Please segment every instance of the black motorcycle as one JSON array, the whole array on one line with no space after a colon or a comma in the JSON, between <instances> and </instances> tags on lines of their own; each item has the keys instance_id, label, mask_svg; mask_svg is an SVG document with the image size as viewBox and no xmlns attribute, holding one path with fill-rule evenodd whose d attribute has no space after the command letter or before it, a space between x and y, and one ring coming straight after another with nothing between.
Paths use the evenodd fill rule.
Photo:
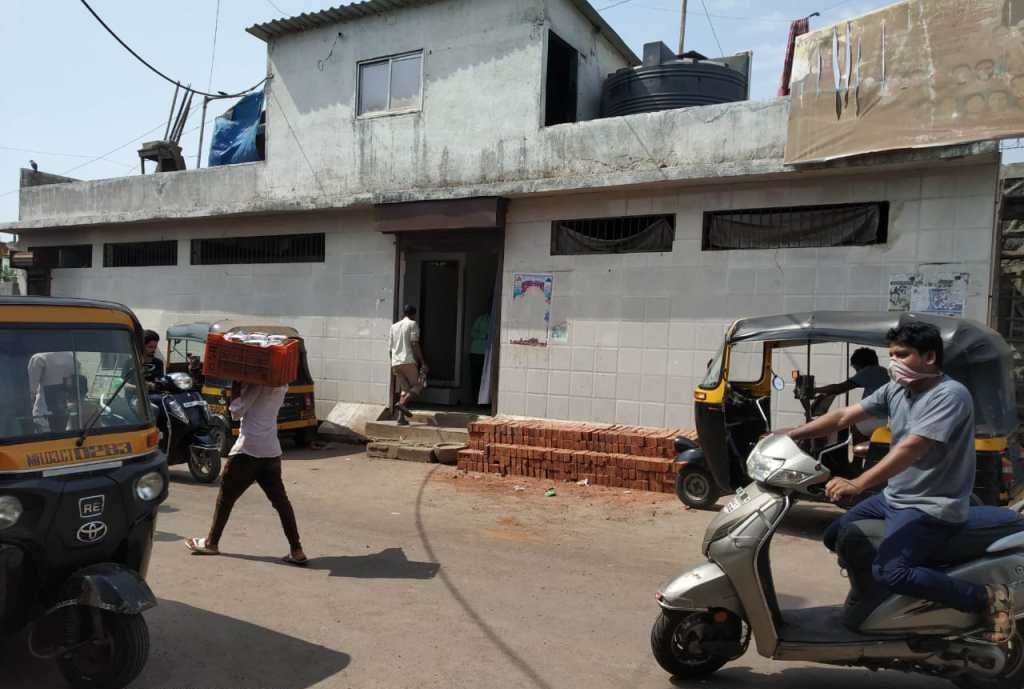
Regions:
<instances>
[{"instance_id":1,"label":"black motorcycle","mask_svg":"<svg viewBox=\"0 0 1024 689\"><path fill-rule=\"evenodd\" d=\"M199 392L194 390L192 377L184 373L171 373L156 380L149 398L155 414L160 435L159 448L166 453L169 465L186 464L195 480L201 483L213 483L221 472L222 427L212 422L207 403Z\"/></svg>"}]
</instances>

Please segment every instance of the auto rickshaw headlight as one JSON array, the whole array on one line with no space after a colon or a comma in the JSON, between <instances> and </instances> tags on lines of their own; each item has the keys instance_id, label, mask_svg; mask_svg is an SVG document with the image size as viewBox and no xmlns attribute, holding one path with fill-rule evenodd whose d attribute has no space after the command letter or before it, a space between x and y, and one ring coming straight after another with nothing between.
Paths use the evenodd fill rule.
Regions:
<instances>
[{"instance_id":1,"label":"auto rickshaw headlight","mask_svg":"<svg viewBox=\"0 0 1024 689\"><path fill-rule=\"evenodd\" d=\"M148 502L156 499L162 492L165 485L165 481L162 475L158 472L149 472L138 479L135 485L135 491L136 495L140 500Z\"/></svg>"},{"instance_id":2,"label":"auto rickshaw headlight","mask_svg":"<svg viewBox=\"0 0 1024 689\"><path fill-rule=\"evenodd\" d=\"M14 525L18 522L23 512L23 507L21 502L17 497L9 495L0 496L0 530L5 529Z\"/></svg>"}]
</instances>

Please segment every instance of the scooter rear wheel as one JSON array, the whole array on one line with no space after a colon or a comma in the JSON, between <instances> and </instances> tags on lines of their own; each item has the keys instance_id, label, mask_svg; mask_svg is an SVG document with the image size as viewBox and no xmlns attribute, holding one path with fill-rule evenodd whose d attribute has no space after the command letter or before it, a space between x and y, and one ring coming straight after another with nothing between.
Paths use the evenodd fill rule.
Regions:
<instances>
[{"instance_id":1,"label":"scooter rear wheel","mask_svg":"<svg viewBox=\"0 0 1024 689\"><path fill-rule=\"evenodd\" d=\"M1018 630L1010 641L1005 670L1001 676L990 678L984 678L968 676L953 678L953 683L960 689L1020 689L1024 684L1024 638Z\"/></svg>"},{"instance_id":2,"label":"scooter rear wheel","mask_svg":"<svg viewBox=\"0 0 1024 689\"><path fill-rule=\"evenodd\" d=\"M652 627L651 638L652 651L659 665L667 672L675 677L689 679L704 677L716 671L728 662L730 658L710 653L703 647L703 642L712 640L708 636L714 624L709 613L670 613L663 610Z\"/></svg>"}]
</instances>

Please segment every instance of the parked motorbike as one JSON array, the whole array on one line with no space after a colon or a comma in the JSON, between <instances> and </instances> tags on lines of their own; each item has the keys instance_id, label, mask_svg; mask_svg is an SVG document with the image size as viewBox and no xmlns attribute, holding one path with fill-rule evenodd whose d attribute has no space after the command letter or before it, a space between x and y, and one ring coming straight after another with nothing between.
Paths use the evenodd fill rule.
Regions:
<instances>
[{"instance_id":1,"label":"parked motorbike","mask_svg":"<svg viewBox=\"0 0 1024 689\"><path fill-rule=\"evenodd\" d=\"M221 472L221 453L223 428L212 422L207 403L199 392L194 390L192 377L184 373L171 373L155 381L150 397L160 433L160 449L166 453L169 465L186 464L195 480L201 483L213 483Z\"/></svg>"},{"instance_id":2,"label":"parked motorbike","mask_svg":"<svg viewBox=\"0 0 1024 689\"><path fill-rule=\"evenodd\" d=\"M747 473L754 482L737 493L708 526L701 548L707 561L665 585L656 596L662 610L651 632L652 651L662 668L680 678L704 677L744 654L752 637L759 654L770 659L907 671L946 678L966 689L1021 687L1024 682L1024 641L1019 632L1024 612L1024 520L1016 519L998 528L964 529L961 533L971 547L951 545L934 566L946 569L952 576L982 584L1005 583L1015 591L1018 631L1007 645L984 641L985 619L931 602L886 592L872 600L862 595L846 602L859 608L852 616L846 604L784 611L778 607L768 549L775 533L799 499L820 500L831 474L820 458L839 446L826 447L816 460L786 436L771 435L758 442L747 459Z\"/></svg>"}]
</instances>

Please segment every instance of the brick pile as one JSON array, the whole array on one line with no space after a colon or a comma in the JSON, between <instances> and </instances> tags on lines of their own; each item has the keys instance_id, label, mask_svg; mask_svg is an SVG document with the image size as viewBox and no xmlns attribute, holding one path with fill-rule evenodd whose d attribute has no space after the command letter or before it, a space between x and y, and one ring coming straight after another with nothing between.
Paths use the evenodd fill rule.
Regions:
<instances>
[{"instance_id":1,"label":"brick pile","mask_svg":"<svg viewBox=\"0 0 1024 689\"><path fill-rule=\"evenodd\" d=\"M696 442L696 433L690 430L602 424L496 418L472 422L469 426L469 446L458 454L458 466L461 470L569 481L588 479L591 484L661 492L674 492L676 472L674 439L682 435Z\"/></svg>"}]
</instances>

